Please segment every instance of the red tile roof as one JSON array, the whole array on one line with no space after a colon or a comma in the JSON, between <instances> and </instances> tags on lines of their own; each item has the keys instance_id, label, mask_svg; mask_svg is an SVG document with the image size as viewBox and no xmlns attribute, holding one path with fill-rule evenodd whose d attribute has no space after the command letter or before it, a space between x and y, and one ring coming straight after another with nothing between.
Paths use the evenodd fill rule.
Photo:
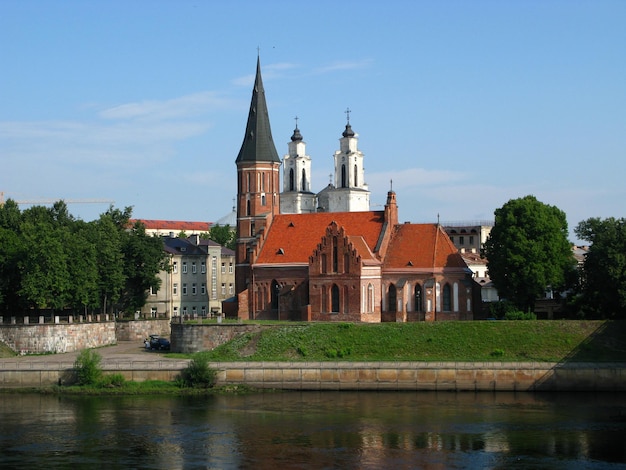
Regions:
<instances>
[{"instance_id":1,"label":"red tile roof","mask_svg":"<svg viewBox=\"0 0 626 470\"><path fill-rule=\"evenodd\" d=\"M435 224L402 224L395 227L384 262L384 268L428 268L432 267L463 268L467 266L445 232L441 227Z\"/></svg>"},{"instance_id":2,"label":"red tile roof","mask_svg":"<svg viewBox=\"0 0 626 470\"><path fill-rule=\"evenodd\" d=\"M141 221L148 230L179 231L195 231L208 232L212 224L211 222L200 222L182 221L160 220L136 219L131 219L129 222L133 225L137 220Z\"/></svg>"},{"instance_id":3,"label":"red tile roof","mask_svg":"<svg viewBox=\"0 0 626 470\"><path fill-rule=\"evenodd\" d=\"M274 217L256 262L256 264L276 263L299 263L308 264L309 257L325 235L327 228L334 220L339 227L344 227L346 235L361 236L371 252L374 252L383 226L384 218L384 211L368 211L366 212L326 212L307 214L281 214Z\"/></svg>"}]
</instances>

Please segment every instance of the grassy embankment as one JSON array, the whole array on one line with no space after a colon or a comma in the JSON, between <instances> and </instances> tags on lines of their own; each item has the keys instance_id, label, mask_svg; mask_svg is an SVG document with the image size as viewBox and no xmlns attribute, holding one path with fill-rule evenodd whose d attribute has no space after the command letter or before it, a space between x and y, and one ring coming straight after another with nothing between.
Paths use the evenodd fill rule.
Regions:
<instances>
[{"instance_id":1,"label":"grassy embankment","mask_svg":"<svg viewBox=\"0 0 626 470\"><path fill-rule=\"evenodd\" d=\"M211 351L199 353L210 361L447 361L468 362L493 361L578 362L626 362L626 322L586 321L475 321L461 322L357 324L347 323L301 323L279 324L256 334L249 333Z\"/></svg>"}]
</instances>

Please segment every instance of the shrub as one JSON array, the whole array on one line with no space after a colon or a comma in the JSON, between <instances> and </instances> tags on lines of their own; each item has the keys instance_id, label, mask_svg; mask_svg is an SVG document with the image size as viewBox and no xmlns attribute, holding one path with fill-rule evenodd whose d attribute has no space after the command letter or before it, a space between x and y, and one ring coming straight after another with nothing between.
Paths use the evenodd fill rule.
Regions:
<instances>
[{"instance_id":1,"label":"shrub","mask_svg":"<svg viewBox=\"0 0 626 470\"><path fill-rule=\"evenodd\" d=\"M207 358L198 354L189 364L186 368L182 370L179 383L184 387L203 388L210 388L214 386L216 381L217 372L209 367L209 363Z\"/></svg>"},{"instance_id":2,"label":"shrub","mask_svg":"<svg viewBox=\"0 0 626 470\"><path fill-rule=\"evenodd\" d=\"M76 383L79 385L92 385L97 383L102 377L102 370L100 366L101 362L101 356L96 351L89 349L85 349L79 354L74 364L74 368L76 377Z\"/></svg>"},{"instance_id":3,"label":"shrub","mask_svg":"<svg viewBox=\"0 0 626 470\"><path fill-rule=\"evenodd\" d=\"M504 350L498 348L491 352L490 355L494 357L502 357L504 354Z\"/></svg>"},{"instance_id":4,"label":"shrub","mask_svg":"<svg viewBox=\"0 0 626 470\"><path fill-rule=\"evenodd\" d=\"M120 387L124 385L126 381L125 377L120 373L117 373L109 375L104 375L99 382L100 387Z\"/></svg>"},{"instance_id":5,"label":"shrub","mask_svg":"<svg viewBox=\"0 0 626 470\"><path fill-rule=\"evenodd\" d=\"M536 315L532 312L526 312L526 313L519 311L510 311L505 313L504 318L506 320L536 320Z\"/></svg>"}]
</instances>

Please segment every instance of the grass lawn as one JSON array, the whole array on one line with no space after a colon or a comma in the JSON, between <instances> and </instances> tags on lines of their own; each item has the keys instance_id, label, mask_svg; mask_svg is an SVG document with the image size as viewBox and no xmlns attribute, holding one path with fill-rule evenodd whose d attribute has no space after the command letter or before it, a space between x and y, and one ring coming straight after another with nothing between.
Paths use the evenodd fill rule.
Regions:
<instances>
[{"instance_id":1,"label":"grass lawn","mask_svg":"<svg viewBox=\"0 0 626 470\"><path fill-rule=\"evenodd\" d=\"M457 321L459 322L358 324L348 323L289 323L273 325L258 333L248 333L211 351L199 353L211 361L447 361L470 362L488 361L492 362L515 361L558 362L562 361L583 362L626 362L626 322L592 321Z\"/></svg>"}]
</instances>

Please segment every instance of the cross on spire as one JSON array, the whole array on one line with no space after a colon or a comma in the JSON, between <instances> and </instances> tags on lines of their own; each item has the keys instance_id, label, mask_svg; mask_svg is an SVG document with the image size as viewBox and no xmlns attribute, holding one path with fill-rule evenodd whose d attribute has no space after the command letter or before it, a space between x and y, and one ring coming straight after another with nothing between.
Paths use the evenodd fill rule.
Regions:
<instances>
[{"instance_id":1,"label":"cross on spire","mask_svg":"<svg viewBox=\"0 0 626 470\"><path fill-rule=\"evenodd\" d=\"M299 120L298 116L295 116L294 120L295 118L295 122L296 124L295 126L297 130L298 127L298 120Z\"/></svg>"},{"instance_id":2,"label":"cross on spire","mask_svg":"<svg viewBox=\"0 0 626 470\"><path fill-rule=\"evenodd\" d=\"M350 121L350 114L351 110L348 108L350 107L348 107L345 112L347 116L347 121L348 125Z\"/></svg>"}]
</instances>

